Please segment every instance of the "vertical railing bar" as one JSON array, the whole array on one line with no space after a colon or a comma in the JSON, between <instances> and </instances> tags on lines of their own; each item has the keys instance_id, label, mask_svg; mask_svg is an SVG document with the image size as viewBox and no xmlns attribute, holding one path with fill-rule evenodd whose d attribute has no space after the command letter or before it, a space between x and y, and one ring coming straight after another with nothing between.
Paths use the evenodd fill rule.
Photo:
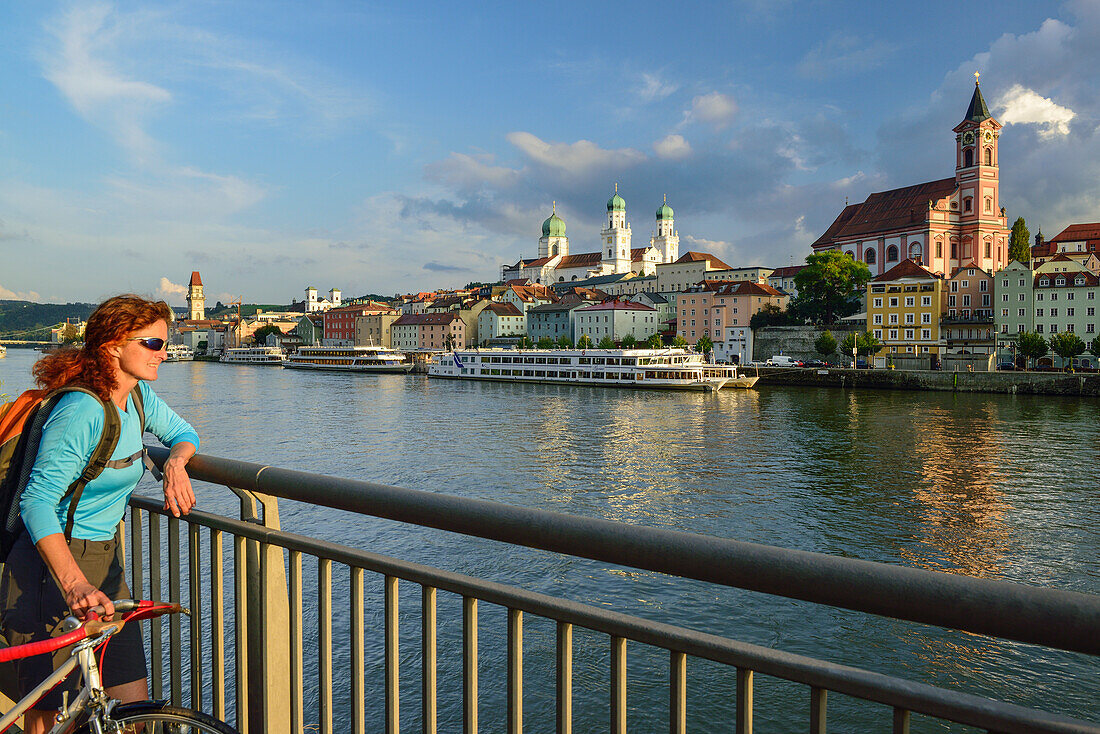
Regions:
<instances>
[{"instance_id":1,"label":"vertical railing bar","mask_svg":"<svg viewBox=\"0 0 1100 734\"><path fill-rule=\"evenodd\" d=\"M399 695L400 691L399 648L399 583L397 577L386 576L384 595L385 616L384 625L385 642L384 646L385 670L385 714L387 734L399 734L400 708Z\"/></svg>"},{"instance_id":2,"label":"vertical railing bar","mask_svg":"<svg viewBox=\"0 0 1100 734\"><path fill-rule=\"evenodd\" d=\"M618 636L611 636L611 680L610 725L609 729L612 734L626 734L626 686L627 680L626 661L626 639Z\"/></svg>"},{"instance_id":3,"label":"vertical railing bar","mask_svg":"<svg viewBox=\"0 0 1100 734\"><path fill-rule=\"evenodd\" d=\"M826 716L827 690L816 687L811 687L810 724L810 730L811 734L825 734L826 730Z\"/></svg>"},{"instance_id":4,"label":"vertical railing bar","mask_svg":"<svg viewBox=\"0 0 1100 734\"><path fill-rule=\"evenodd\" d=\"M135 598L144 598L144 557L142 531L142 517L140 507L131 507L131 521L129 527L129 533L131 550L129 559L131 575L130 589Z\"/></svg>"},{"instance_id":5,"label":"vertical railing bar","mask_svg":"<svg viewBox=\"0 0 1100 734\"><path fill-rule=\"evenodd\" d=\"M437 591L435 587L425 586L422 589L422 673L421 677L422 689L422 734L436 734L438 722L437 701Z\"/></svg>"},{"instance_id":6,"label":"vertical railing bar","mask_svg":"<svg viewBox=\"0 0 1100 734\"><path fill-rule=\"evenodd\" d=\"M893 708L893 723L892 730L893 734L909 734L910 730L910 711L899 708Z\"/></svg>"},{"instance_id":7,"label":"vertical railing bar","mask_svg":"<svg viewBox=\"0 0 1100 734\"><path fill-rule=\"evenodd\" d=\"M193 523L188 523L189 547L188 551L189 575L190 635L190 682L191 694L190 699L192 708L200 710L203 708L202 699L203 677L203 659L202 628L203 596L201 592L201 544L200 527Z\"/></svg>"},{"instance_id":8,"label":"vertical railing bar","mask_svg":"<svg viewBox=\"0 0 1100 734\"><path fill-rule=\"evenodd\" d=\"M570 623L558 621L556 650L557 664L556 678L557 726L556 730L558 734L572 734L572 635L573 627Z\"/></svg>"},{"instance_id":9,"label":"vertical railing bar","mask_svg":"<svg viewBox=\"0 0 1100 734\"><path fill-rule=\"evenodd\" d=\"M182 643L181 622L178 615L171 615L169 619L170 667L170 698L172 705L181 706L182 692ZM167 520L169 567L169 602L179 603L181 599L181 561L179 527L179 519L170 515Z\"/></svg>"},{"instance_id":10,"label":"vertical railing bar","mask_svg":"<svg viewBox=\"0 0 1100 734\"><path fill-rule=\"evenodd\" d=\"M258 594L258 624L255 619L250 622L257 625L260 640L267 640L272 628L269 624L268 605L270 586L270 569L272 545L262 541L258 545L259 585ZM266 700L271 690L269 682L274 678L274 667L272 659L272 646L264 644L259 652L259 671L253 671L260 678L260 686L263 691L262 699L259 703L259 717L261 730L266 733L275 722L268 719L274 702ZM281 566L282 553L280 548L277 557Z\"/></svg>"},{"instance_id":11,"label":"vertical railing bar","mask_svg":"<svg viewBox=\"0 0 1100 734\"><path fill-rule=\"evenodd\" d=\"M246 539L242 536L234 536L235 626L236 671L235 682L237 720L236 724L241 734L248 734L249 706L248 663L247 597L248 571Z\"/></svg>"},{"instance_id":12,"label":"vertical railing bar","mask_svg":"<svg viewBox=\"0 0 1100 734\"><path fill-rule=\"evenodd\" d=\"M149 512L149 560L150 599L158 601L162 599L161 546L160 529L160 515L154 512ZM150 620L150 649L152 661L152 699L163 699L163 656L162 623L160 617Z\"/></svg>"},{"instance_id":13,"label":"vertical railing bar","mask_svg":"<svg viewBox=\"0 0 1100 734\"><path fill-rule=\"evenodd\" d=\"M463 734L475 734L478 730L478 600L473 597L463 597Z\"/></svg>"},{"instance_id":14,"label":"vertical railing bar","mask_svg":"<svg viewBox=\"0 0 1100 734\"><path fill-rule=\"evenodd\" d=\"M350 690L351 730L355 734L365 734L364 641L363 579L364 573L362 568L352 567L350 571L350 650L351 684Z\"/></svg>"},{"instance_id":15,"label":"vertical railing bar","mask_svg":"<svg viewBox=\"0 0 1100 734\"><path fill-rule=\"evenodd\" d=\"M289 554L289 612L290 634L290 690L291 732L302 732L304 728L304 702L303 647L303 602L302 579L302 551L291 550Z\"/></svg>"},{"instance_id":16,"label":"vertical railing bar","mask_svg":"<svg viewBox=\"0 0 1100 734\"><path fill-rule=\"evenodd\" d=\"M224 719L226 715L225 662L225 644L224 625L225 619L223 569L223 542L222 531L211 529L209 542L211 597L210 601L211 655L212 702L214 718Z\"/></svg>"},{"instance_id":17,"label":"vertical railing bar","mask_svg":"<svg viewBox=\"0 0 1100 734\"><path fill-rule=\"evenodd\" d=\"M672 650L670 654L670 694L669 717L669 730L671 734L686 734L686 664L687 656L683 652Z\"/></svg>"},{"instance_id":18,"label":"vertical railing bar","mask_svg":"<svg viewBox=\"0 0 1100 734\"><path fill-rule=\"evenodd\" d=\"M523 734L523 611L516 609L508 608L507 653L508 658L507 667L507 730L509 734Z\"/></svg>"},{"instance_id":19,"label":"vertical railing bar","mask_svg":"<svg viewBox=\"0 0 1100 734\"><path fill-rule=\"evenodd\" d=\"M332 621L332 563L330 559L318 558L318 670L319 702L319 734L333 734L333 712L332 689L333 674Z\"/></svg>"},{"instance_id":20,"label":"vertical railing bar","mask_svg":"<svg viewBox=\"0 0 1100 734\"><path fill-rule=\"evenodd\" d=\"M736 684L736 734L752 734L753 728L753 679L754 675L751 669L738 668Z\"/></svg>"}]
</instances>

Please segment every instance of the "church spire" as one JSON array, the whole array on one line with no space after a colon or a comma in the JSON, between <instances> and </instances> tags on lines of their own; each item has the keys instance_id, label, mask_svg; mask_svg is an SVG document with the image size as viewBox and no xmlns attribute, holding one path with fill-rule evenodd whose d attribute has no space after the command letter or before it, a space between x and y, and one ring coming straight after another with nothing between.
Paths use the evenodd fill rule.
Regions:
<instances>
[{"instance_id":1,"label":"church spire","mask_svg":"<svg viewBox=\"0 0 1100 734\"><path fill-rule=\"evenodd\" d=\"M978 78L980 73L975 71L975 89L969 106L963 121L981 122L992 117L980 89Z\"/></svg>"}]
</instances>

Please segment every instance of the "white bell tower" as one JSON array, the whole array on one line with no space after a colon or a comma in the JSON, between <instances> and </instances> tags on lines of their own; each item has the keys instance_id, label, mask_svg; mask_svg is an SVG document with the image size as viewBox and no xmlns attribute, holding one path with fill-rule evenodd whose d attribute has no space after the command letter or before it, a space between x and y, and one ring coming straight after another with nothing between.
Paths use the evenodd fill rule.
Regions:
<instances>
[{"instance_id":1,"label":"white bell tower","mask_svg":"<svg viewBox=\"0 0 1100 734\"><path fill-rule=\"evenodd\" d=\"M667 194L662 204L656 212L656 234L651 240L651 247L657 249L660 254L662 263L673 263L679 258L679 238L675 231L674 224L674 212L667 204Z\"/></svg>"},{"instance_id":2,"label":"white bell tower","mask_svg":"<svg viewBox=\"0 0 1100 734\"><path fill-rule=\"evenodd\" d=\"M612 273L627 273L631 271L631 230L625 218L625 200L619 195L616 182L614 195L607 203L607 210L608 214L607 227L601 231L603 261L610 264Z\"/></svg>"}]
</instances>

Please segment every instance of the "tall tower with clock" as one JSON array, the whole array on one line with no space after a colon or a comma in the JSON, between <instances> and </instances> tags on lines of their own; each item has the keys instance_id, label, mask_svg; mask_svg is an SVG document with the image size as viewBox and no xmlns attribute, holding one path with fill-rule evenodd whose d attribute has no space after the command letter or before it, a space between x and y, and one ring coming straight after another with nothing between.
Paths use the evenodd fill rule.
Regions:
<instances>
[{"instance_id":1,"label":"tall tower with clock","mask_svg":"<svg viewBox=\"0 0 1100 734\"><path fill-rule=\"evenodd\" d=\"M992 117L978 83L978 73L975 73L975 89L964 120L955 127L957 160L955 177L957 186L960 248L959 259L960 265L969 259L991 272L1005 264L1007 252L1000 252L1005 246L1002 235L1004 227L999 196L999 163L998 142L1002 125Z\"/></svg>"}]
</instances>

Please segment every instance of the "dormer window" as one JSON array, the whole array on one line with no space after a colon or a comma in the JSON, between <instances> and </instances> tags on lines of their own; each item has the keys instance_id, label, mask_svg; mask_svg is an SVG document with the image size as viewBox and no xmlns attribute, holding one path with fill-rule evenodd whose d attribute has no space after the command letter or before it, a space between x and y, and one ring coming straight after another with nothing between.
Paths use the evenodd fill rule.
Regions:
<instances>
[{"instance_id":1,"label":"dormer window","mask_svg":"<svg viewBox=\"0 0 1100 734\"><path fill-rule=\"evenodd\" d=\"M1066 282L1064 278L1060 277L1056 279L1056 285L1059 286L1064 286Z\"/></svg>"},{"instance_id":2,"label":"dormer window","mask_svg":"<svg viewBox=\"0 0 1100 734\"><path fill-rule=\"evenodd\" d=\"M1039 283L1040 287L1045 287L1049 286L1049 279L1047 278L1042 278Z\"/></svg>"},{"instance_id":3,"label":"dormer window","mask_svg":"<svg viewBox=\"0 0 1100 734\"><path fill-rule=\"evenodd\" d=\"M1077 286L1081 286L1085 285L1085 279L1082 277L1077 277L1075 280L1075 285Z\"/></svg>"}]
</instances>

